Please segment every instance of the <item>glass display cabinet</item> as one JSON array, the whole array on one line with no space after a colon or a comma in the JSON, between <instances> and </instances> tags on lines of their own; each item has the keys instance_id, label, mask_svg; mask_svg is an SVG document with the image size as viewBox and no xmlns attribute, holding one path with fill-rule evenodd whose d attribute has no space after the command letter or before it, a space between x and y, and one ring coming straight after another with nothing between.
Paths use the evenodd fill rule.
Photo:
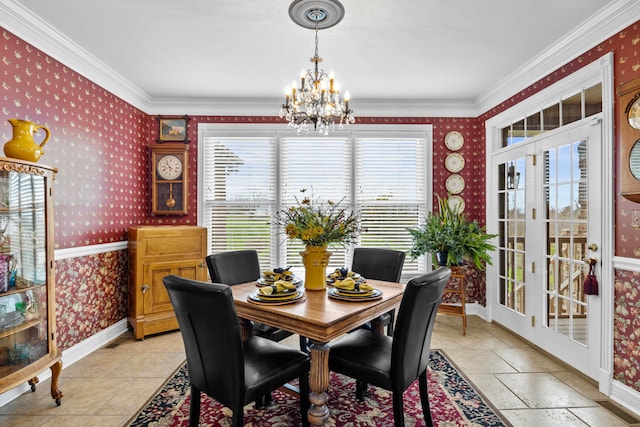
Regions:
<instances>
[{"instance_id":1,"label":"glass display cabinet","mask_svg":"<svg viewBox=\"0 0 640 427\"><path fill-rule=\"evenodd\" d=\"M61 366L61 353L56 344L54 275L53 266L53 234L52 183L57 169L25 161L0 157L0 394L26 382L30 384L33 392L38 381L37 375L49 367L52 373L51 394L57 405L61 403L62 394L57 387Z\"/></svg>"}]
</instances>

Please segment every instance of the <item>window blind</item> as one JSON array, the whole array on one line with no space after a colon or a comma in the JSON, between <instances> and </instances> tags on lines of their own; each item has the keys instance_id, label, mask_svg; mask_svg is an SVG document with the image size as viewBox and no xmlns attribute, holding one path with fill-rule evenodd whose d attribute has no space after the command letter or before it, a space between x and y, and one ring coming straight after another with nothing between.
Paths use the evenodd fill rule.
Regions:
<instances>
[{"instance_id":1,"label":"window blind","mask_svg":"<svg viewBox=\"0 0 640 427\"><path fill-rule=\"evenodd\" d=\"M282 138L282 162L280 171L282 202L281 207L285 209L305 197L322 202L329 200L336 202L342 201L343 206L354 208L351 196L351 188L352 164L350 139L344 138L332 138L309 137L305 138ZM303 268L301 257L298 253L305 248L301 243L288 241L282 243L281 256L285 259L284 263L299 269ZM346 251L336 248L329 248L332 253L330 264L336 266L346 266ZM300 192L306 190L304 194Z\"/></svg>"},{"instance_id":2,"label":"window blind","mask_svg":"<svg viewBox=\"0 0 640 427\"><path fill-rule=\"evenodd\" d=\"M10 212L8 230L7 235L14 236L11 242L11 252L17 259L18 276L32 284L38 285L46 282L46 230L45 207L45 178L38 175L20 174L13 172L9 172L9 182L11 197L8 201Z\"/></svg>"},{"instance_id":3,"label":"window blind","mask_svg":"<svg viewBox=\"0 0 640 427\"><path fill-rule=\"evenodd\" d=\"M356 203L368 232L362 234L360 244L369 247L382 247L406 251L411 248L411 237L406 229L416 227L420 219L425 216L427 203L427 184L426 143L425 139L405 138L386 139L380 138L361 138L356 140L356 161L354 166L356 181ZM416 261L407 257L403 272L416 272L421 268Z\"/></svg>"},{"instance_id":4,"label":"window blind","mask_svg":"<svg viewBox=\"0 0 640 427\"><path fill-rule=\"evenodd\" d=\"M272 262L273 236L271 221L276 203L275 184L275 143L273 138L207 138L203 140L204 150L204 190L206 219L209 235L209 253L214 253L252 248L257 250L261 265L269 266Z\"/></svg>"}]
</instances>

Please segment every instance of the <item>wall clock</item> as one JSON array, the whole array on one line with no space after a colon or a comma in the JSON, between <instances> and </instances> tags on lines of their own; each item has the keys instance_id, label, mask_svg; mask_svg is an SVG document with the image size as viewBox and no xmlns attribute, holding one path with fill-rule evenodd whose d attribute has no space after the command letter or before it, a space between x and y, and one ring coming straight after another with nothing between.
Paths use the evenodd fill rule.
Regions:
<instances>
[{"instance_id":1,"label":"wall clock","mask_svg":"<svg viewBox=\"0 0 640 427\"><path fill-rule=\"evenodd\" d=\"M464 137L460 132L456 131L452 131L447 133L445 137L445 144L447 148L453 151L457 151L461 149L464 143Z\"/></svg>"},{"instance_id":2,"label":"wall clock","mask_svg":"<svg viewBox=\"0 0 640 427\"><path fill-rule=\"evenodd\" d=\"M151 215L186 215L188 211L188 157L189 145L182 144L157 144L150 146L151 160Z\"/></svg>"},{"instance_id":3,"label":"wall clock","mask_svg":"<svg viewBox=\"0 0 640 427\"><path fill-rule=\"evenodd\" d=\"M635 79L619 86L617 90L619 98L618 128L620 132L620 192L623 197L635 202L640 202L640 78Z\"/></svg>"}]
</instances>

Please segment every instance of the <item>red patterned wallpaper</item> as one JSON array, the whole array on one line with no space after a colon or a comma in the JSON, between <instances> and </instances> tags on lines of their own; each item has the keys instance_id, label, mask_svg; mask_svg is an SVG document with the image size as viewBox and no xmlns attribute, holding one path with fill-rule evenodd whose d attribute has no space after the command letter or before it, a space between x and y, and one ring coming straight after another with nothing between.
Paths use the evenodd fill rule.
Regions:
<instances>
[{"instance_id":1,"label":"red patterned wallpaper","mask_svg":"<svg viewBox=\"0 0 640 427\"><path fill-rule=\"evenodd\" d=\"M149 116L1 28L2 40L0 46L2 81L0 92L2 107L0 115L0 142L11 140L12 128L7 119L14 117L28 120L49 127L52 137L46 145L40 163L55 166L59 171L54 184L55 233L56 249L115 242L125 239L125 229L132 224L141 224L147 221L146 201L147 197L146 183L147 179L146 149L151 121Z\"/></svg>"},{"instance_id":2,"label":"red patterned wallpaper","mask_svg":"<svg viewBox=\"0 0 640 427\"><path fill-rule=\"evenodd\" d=\"M63 350L79 343L122 319L127 317L127 265L128 252L123 250L76 258L67 259L56 261L56 315L58 339L58 344Z\"/></svg>"},{"instance_id":3,"label":"red patterned wallpaper","mask_svg":"<svg viewBox=\"0 0 640 427\"><path fill-rule=\"evenodd\" d=\"M640 335L640 273L621 270L616 270L615 290L614 335L614 379L630 387L640 391L640 345L639 341Z\"/></svg>"}]
</instances>

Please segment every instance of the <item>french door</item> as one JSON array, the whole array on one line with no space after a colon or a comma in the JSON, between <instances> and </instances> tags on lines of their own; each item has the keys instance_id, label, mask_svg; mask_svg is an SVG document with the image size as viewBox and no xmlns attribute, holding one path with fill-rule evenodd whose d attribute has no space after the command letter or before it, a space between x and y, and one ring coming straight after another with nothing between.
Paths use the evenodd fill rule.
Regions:
<instances>
[{"instance_id":1,"label":"french door","mask_svg":"<svg viewBox=\"0 0 640 427\"><path fill-rule=\"evenodd\" d=\"M600 343L601 306L599 295L586 295L583 291L583 283L592 259L596 261L596 276L600 271L600 249L602 238L601 218L603 206L601 194L601 126L599 120L590 119L578 125L559 129L512 146L492 158L492 169L498 177L494 184L498 207L490 213L498 231L497 260L487 281L494 286L492 310L494 320L500 323L589 376L596 379L600 358Z\"/></svg>"}]
</instances>

